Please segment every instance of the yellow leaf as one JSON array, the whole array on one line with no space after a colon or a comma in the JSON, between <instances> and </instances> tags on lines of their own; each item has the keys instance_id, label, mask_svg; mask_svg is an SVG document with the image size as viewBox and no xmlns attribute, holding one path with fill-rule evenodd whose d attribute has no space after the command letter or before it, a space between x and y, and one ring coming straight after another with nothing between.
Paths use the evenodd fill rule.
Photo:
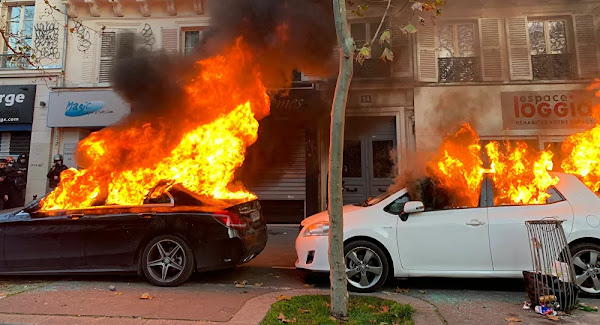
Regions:
<instances>
[{"instance_id":1,"label":"yellow leaf","mask_svg":"<svg viewBox=\"0 0 600 325\"><path fill-rule=\"evenodd\" d=\"M277 298L278 301L285 300L289 301L290 299L291 301L291 297L287 296L282 294L283 295L281 295L278 297Z\"/></svg>"},{"instance_id":2,"label":"yellow leaf","mask_svg":"<svg viewBox=\"0 0 600 325\"><path fill-rule=\"evenodd\" d=\"M241 283L237 283L234 285L238 288L244 288L245 286L245 285Z\"/></svg>"},{"instance_id":3,"label":"yellow leaf","mask_svg":"<svg viewBox=\"0 0 600 325\"><path fill-rule=\"evenodd\" d=\"M153 299L152 295L151 297L149 293L143 293L140 297L139 299L144 299L149 300Z\"/></svg>"},{"instance_id":4,"label":"yellow leaf","mask_svg":"<svg viewBox=\"0 0 600 325\"><path fill-rule=\"evenodd\" d=\"M520 322L522 321L518 318L514 317L507 317L506 316L505 321L510 322Z\"/></svg>"},{"instance_id":5,"label":"yellow leaf","mask_svg":"<svg viewBox=\"0 0 600 325\"><path fill-rule=\"evenodd\" d=\"M356 58L357 62L362 65L365 59L370 59L371 57L371 49L369 45L367 44L361 48Z\"/></svg>"},{"instance_id":6,"label":"yellow leaf","mask_svg":"<svg viewBox=\"0 0 600 325\"><path fill-rule=\"evenodd\" d=\"M385 29L387 30L383 31L380 37L380 44L384 44L382 43L386 42L390 43L391 34L389 29Z\"/></svg>"},{"instance_id":7,"label":"yellow leaf","mask_svg":"<svg viewBox=\"0 0 600 325\"><path fill-rule=\"evenodd\" d=\"M396 291L398 293L408 293L409 291L409 289L407 289L397 288Z\"/></svg>"},{"instance_id":8,"label":"yellow leaf","mask_svg":"<svg viewBox=\"0 0 600 325\"><path fill-rule=\"evenodd\" d=\"M394 55L392 51L388 48L385 48L382 53L381 57L380 57L384 62L389 61L393 61L394 59Z\"/></svg>"},{"instance_id":9,"label":"yellow leaf","mask_svg":"<svg viewBox=\"0 0 600 325\"><path fill-rule=\"evenodd\" d=\"M299 308L299 312L303 314L305 314L309 313L309 310L301 308Z\"/></svg>"},{"instance_id":10,"label":"yellow leaf","mask_svg":"<svg viewBox=\"0 0 600 325\"><path fill-rule=\"evenodd\" d=\"M309 288L315 287L315 285L313 284L305 284L302 286Z\"/></svg>"},{"instance_id":11,"label":"yellow leaf","mask_svg":"<svg viewBox=\"0 0 600 325\"><path fill-rule=\"evenodd\" d=\"M114 294L115 296L119 296L125 294L122 292L115 292Z\"/></svg>"},{"instance_id":12,"label":"yellow leaf","mask_svg":"<svg viewBox=\"0 0 600 325\"><path fill-rule=\"evenodd\" d=\"M560 317L559 316L547 315L548 319L555 321L561 320L560 319Z\"/></svg>"},{"instance_id":13,"label":"yellow leaf","mask_svg":"<svg viewBox=\"0 0 600 325\"><path fill-rule=\"evenodd\" d=\"M296 322L296 318L291 319L287 319L283 314L283 313L280 312L277 319L281 321L283 323L294 323Z\"/></svg>"}]
</instances>

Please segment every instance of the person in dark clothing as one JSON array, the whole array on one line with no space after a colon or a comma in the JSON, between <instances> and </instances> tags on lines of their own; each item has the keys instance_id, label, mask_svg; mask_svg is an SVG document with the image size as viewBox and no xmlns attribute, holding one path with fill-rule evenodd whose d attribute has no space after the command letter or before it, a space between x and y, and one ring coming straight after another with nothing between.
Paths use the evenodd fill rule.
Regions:
<instances>
[{"instance_id":1,"label":"person in dark clothing","mask_svg":"<svg viewBox=\"0 0 600 325\"><path fill-rule=\"evenodd\" d=\"M9 200L11 206L16 207L24 206L25 202L25 193L27 181L28 162L27 155L21 154L18 158L13 167L16 173L14 180L11 185L12 193L9 193Z\"/></svg>"},{"instance_id":2,"label":"person in dark clothing","mask_svg":"<svg viewBox=\"0 0 600 325\"><path fill-rule=\"evenodd\" d=\"M58 185L60 181L60 174L65 170L69 168L63 164L63 156L59 154L58 154L54 156L54 164L52 168L50 170L47 175L48 180L49 178L49 183L50 191L54 190Z\"/></svg>"},{"instance_id":3,"label":"person in dark clothing","mask_svg":"<svg viewBox=\"0 0 600 325\"><path fill-rule=\"evenodd\" d=\"M11 208L9 201L11 189L12 182L14 181L15 175L15 170L9 167L6 159L0 159L0 204L2 205L1 209L6 209Z\"/></svg>"}]
</instances>

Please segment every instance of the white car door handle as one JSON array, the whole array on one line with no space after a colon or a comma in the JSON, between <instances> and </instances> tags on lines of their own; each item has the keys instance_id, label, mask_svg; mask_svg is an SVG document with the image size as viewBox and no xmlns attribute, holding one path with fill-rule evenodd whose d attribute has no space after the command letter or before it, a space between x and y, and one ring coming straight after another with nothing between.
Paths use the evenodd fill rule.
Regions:
<instances>
[{"instance_id":1,"label":"white car door handle","mask_svg":"<svg viewBox=\"0 0 600 325\"><path fill-rule=\"evenodd\" d=\"M478 226L483 225L486 223L484 222L476 219L472 219L472 220L466 223L466 225L473 226Z\"/></svg>"}]
</instances>

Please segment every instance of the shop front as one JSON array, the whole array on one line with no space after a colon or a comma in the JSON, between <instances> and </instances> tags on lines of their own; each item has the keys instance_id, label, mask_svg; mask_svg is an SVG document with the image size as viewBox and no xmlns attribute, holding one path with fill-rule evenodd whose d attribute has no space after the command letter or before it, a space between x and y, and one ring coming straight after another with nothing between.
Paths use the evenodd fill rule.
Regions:
<instances>
[{"instance_id":1,"label":"shop front","mask_svg":"<svg viewBox=\"0 0 600 325\"><path fill-rule=\"evenodd\" d=\"M552 149L555 154L555 160L560 160L561 148L563 142L568 136L594 126L596 122L591 116L592 107L600 102L593 93L585 90L587 84L538 84L534 85L471 86L439 87L421 87L415 89L415 118L417 151L434 151L440 144L443 136L454 132L464 123L470 123L480 136L482 142L510 140L517 140L525 142L531 147L541 150Z\"/></svg>"},{"instance_id":2,"label":"shop front","mask_svg":"<svg viewBox=\"0 0 600 325\"><path fill-rule=\"evenodd\" d=\"M130 106L125 102L112 89L53 89L50 94L47 125L52 128L56 128L53 152L63 154L64 162L68 167L76 167L74 156L78 142L86 137L91 133L117 122L130 113Z\"/></svg>"}]
</instances>

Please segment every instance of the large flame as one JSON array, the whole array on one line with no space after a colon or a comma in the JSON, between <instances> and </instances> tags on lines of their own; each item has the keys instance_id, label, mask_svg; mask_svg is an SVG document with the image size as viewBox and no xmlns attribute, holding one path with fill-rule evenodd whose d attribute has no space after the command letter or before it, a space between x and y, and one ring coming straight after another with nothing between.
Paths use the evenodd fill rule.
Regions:
<instances>
[{"instance_id":1,"label":"large flame","mask_svg":"<svg viewBox=\"0 0 600 325\"><path fill-rule=\"evenodd\" d=\"M234 181L234 172L243 162L246 148L257 140L258 119L268 114L270 102L266 90L260 79L260 73L250 53L239 40L237 44L223 54L197 62L198 75L186 87L186 107L174 107L183 123L176 123L172 119L175 115L158 118L154 121L142 123L134 121L125 127L104 129L91 135L79 143L78 154L87 168L80 170L70 169L62 173L60 185L41 202L43 210L82 208L97 204L141 205L148 191L160 183L179 184L199 195L213 199L228 200L248 200L256 197ZM114 165L115 156L127 160L124 166ZM175 142L168 152L164 150L170 140Z\"/></svg>"}]
</instances>

